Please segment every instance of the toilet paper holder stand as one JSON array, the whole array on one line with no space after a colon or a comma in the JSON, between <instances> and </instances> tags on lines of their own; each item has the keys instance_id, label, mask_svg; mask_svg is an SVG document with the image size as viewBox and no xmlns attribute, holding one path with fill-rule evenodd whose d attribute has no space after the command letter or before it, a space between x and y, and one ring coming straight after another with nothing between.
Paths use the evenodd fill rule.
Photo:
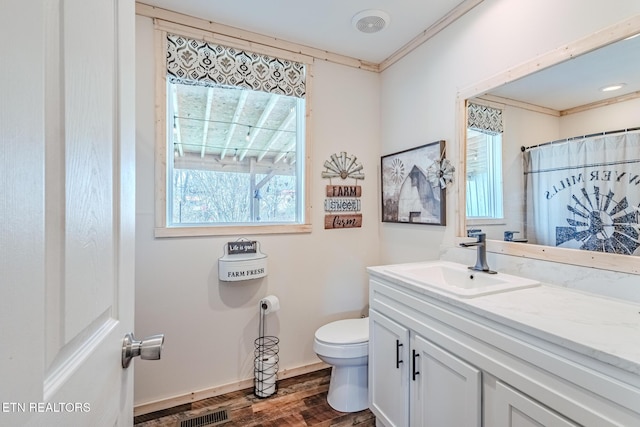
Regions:
<instances>
[{"instance_id":1,"label":"toilet paper holder stand","mask_svg":"<svg viewBox=\"0 0 640 427\"><path fill-rule=\"evenodd\" d=\"M259 305L259 336L254 343L255 347L254 352L254 393L257 398L266 398L274 395L277 391L277 377L279 357L279 339L274 336L265 336L265 317L269 310L269 306L264 300L260 300Z\"/></svg>"}]
</instances>

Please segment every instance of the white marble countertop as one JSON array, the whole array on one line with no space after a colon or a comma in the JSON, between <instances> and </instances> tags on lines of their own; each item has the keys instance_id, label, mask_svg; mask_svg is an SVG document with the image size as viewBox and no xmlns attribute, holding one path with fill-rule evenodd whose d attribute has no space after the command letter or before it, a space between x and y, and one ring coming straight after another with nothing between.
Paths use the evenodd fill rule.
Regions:
<instances>
[{"instance_id":1,"label":"white marble countertop","mask_svg":"<svg viewBox=\"0 0 640 427\"><path fill-rule=\"evenodd\" d=\"M374 277L378 276L398 285L467 310L475 314L500 323L629 372L640 375L640 304L626 302L587 293L545 284L535 287L469 298L460 298L436 289L418 285L402 279L387 272L391 266L368 267L369 273Z\"/></svg>"}]
</instances>

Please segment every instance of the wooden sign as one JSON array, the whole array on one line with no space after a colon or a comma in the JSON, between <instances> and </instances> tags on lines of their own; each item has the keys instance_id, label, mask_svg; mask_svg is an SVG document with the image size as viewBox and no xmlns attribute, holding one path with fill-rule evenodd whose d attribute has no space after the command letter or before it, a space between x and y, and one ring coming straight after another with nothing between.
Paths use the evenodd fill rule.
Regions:
<instances>
[{"instance_id":1,"label":"wooden sign","mask_svg":"<svg viewBox=\"0 0 640 427\"><path fill-rule=\"evenodd\" d=\"M362 226L362 221L361 206L362 187L358 185L326 185L326 198L324 202L324 208L326 213L324 229L359 228ZM343 181L348 178L359 179L364 179L363 166L357 163L357 158L354 156L348 156L346 152L342 152L339 154L333 154L329 160L325 161L324 165L326 169L322 174L322 178L341 178Z\"/></svg>"},{"instance_id":2,"label":"wooden sign","mask_svg":"<svg viewBox=\"0 0 640 427\"><path fill-rule=\"evenodd\" d=\"M351 198L356 197L361 197L362 193L362 187L357 185L352 186L346 185L327 185L326 188L326 197L347 197Z\"/></svg>"},{"instance_id":3,"label":"wooden sign","mask_svg":"<svg viewBox=\"0 0 640 427\"><path fill-rule=\"evenodd\" d=\"M362 225L362 214L336 214L334 215L325 215L325 229L352 228L360 228Z\"/></svg>"},{"instance_id":4,"label":"wooden sign","mask_svg":"<svg viewBox=\"0 0 640 427\"><path fill-rule=\"evenodd\" d=\"M325 200L324 206L326 212L357 212L361 210L361 200L356 198L329 198Z\"/></svg>"}]
</instances>

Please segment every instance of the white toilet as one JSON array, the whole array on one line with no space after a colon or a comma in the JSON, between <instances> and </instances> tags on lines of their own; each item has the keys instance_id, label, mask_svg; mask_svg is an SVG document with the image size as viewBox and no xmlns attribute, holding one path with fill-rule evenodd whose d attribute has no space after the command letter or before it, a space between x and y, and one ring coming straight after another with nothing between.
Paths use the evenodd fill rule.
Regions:
<instances>
[{"instance_id":1,"label":"white toilet","mask_svg":"<svg viewBox=\"0 0 640 427\"><path fill-rule=\"evenodd\" d=\"M368 356L369 322L368 318L337 320L321 327L315 332L314 350L322 361L332 366L332 370L327 400L330 406L340 412L356 412L368 408Z\"/></svg>"}]
</instances>

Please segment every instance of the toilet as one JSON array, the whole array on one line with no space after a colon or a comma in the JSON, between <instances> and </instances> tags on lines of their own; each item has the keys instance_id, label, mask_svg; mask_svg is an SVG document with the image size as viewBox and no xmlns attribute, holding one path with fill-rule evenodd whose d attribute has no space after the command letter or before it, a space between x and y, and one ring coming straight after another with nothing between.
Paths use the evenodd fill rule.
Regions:
<instances>
[{"instance_id":1,"label":"toilet","mask_svg":"<svg viewBox=\"0 0 640 427\"><path fill-rule=\"evenodd\" d=\"M315 333L314 350L320 359L326 363L332 365L332 369L327 399L330 406L339 412L356 412L368 408L368 356L369 318L359 318L334 321L319 328Z\"/></svg>"}]
</instances>

